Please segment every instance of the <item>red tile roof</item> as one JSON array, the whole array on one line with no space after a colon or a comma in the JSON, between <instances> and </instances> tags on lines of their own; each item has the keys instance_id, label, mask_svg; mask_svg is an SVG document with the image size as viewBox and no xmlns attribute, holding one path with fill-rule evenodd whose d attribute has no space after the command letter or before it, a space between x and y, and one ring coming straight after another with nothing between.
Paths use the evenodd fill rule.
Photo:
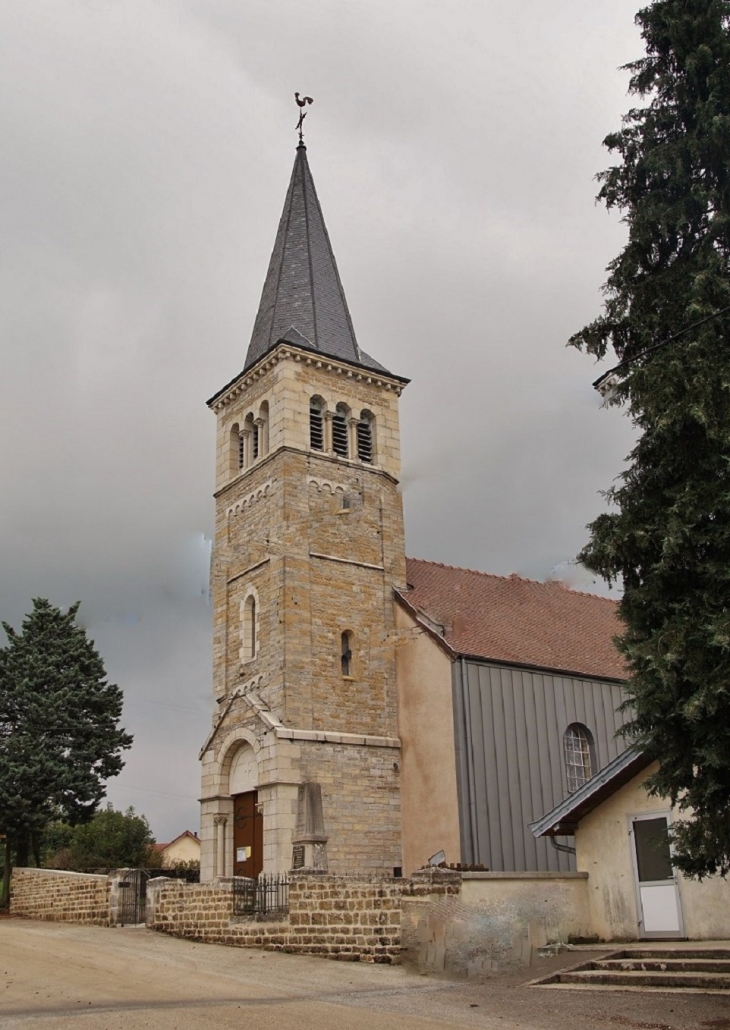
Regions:
<instances>
[{"instance_id":1,"label":"red tile roof","mask_svg":"<svg viewBox=\"0 0 730 1030\"><path fill-rule=\"evenodd\" d=\"M401 595L408 604L444 628L444 639L454 652L479 658L574 673L590 677L626 679L626 668L612 641L621 630L614 600L572 590L557 582L541 583L514 575L503 577L417 559L407 559L408 591Z\"/></svg>"}]
</instances>

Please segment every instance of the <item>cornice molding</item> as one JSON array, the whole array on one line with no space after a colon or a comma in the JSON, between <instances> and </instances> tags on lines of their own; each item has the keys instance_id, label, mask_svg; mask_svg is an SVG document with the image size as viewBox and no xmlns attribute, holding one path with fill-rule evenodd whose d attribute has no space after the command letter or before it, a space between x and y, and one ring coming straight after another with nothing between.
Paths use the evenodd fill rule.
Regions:
<instances>
[{"instance_id":1,"label":"cornice molding","mask_svg":"<svg viewBox=\"0 0 730 1030\"><path fill-rule=\"evenodd\" d=\"M248 370L243 371L209 400L207 404L217 415L231 404L238 396L279 363L288 360L338 376L372 385L385 391L392 391L399 397L407 381L384 373L358 366L303 348L298 348L288 343L280 343Z\"/></svg>"}]
</instances>

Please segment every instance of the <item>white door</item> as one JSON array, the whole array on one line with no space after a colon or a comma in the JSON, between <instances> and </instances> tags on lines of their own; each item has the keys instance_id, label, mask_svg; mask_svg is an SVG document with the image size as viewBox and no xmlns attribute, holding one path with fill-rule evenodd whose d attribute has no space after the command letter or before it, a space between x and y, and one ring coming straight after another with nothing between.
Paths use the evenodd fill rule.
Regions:
<instances>
[{"instance_id":1,"label":"white door","mask_svg":"<svg viewBox=\"0 0 730 1030\"><path fill-rule=\"evenodd\" d=\"M654 814L630 817L630 831L636 888L639 924L639 938L683 937L683 930L681 906L676 873L672 865L668 831L669 815Z\"/></svg>"}]
</instances>

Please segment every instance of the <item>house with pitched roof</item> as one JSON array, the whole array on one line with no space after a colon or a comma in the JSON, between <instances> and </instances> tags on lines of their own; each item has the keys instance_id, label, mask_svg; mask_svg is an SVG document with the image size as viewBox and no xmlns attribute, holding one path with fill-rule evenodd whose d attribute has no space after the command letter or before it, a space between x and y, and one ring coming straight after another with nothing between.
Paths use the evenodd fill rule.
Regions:
<instances>
[{"instance_id":1,"label":"house with pitched roof","mask_svg":"<svg viewBox=\"0 0 730 1030\"><path fill-rule=\"evenodd\" d=\"M613 602L560 587L406 559L400 477L399 397L410 380L385 367L359 346L304 146L300 141L243 369L207 402L216 416L216 509L211 581L214 613L213 690L217 709L201 751L201 877L255 876L301 866L397 875L410 872L441 850L448 862L478 863L494 870L569 870L573 860L570 846L533 838L528 825L618 755L622 668L611 641L617 627Z\"/></svg>"},{"instance_id":2,"label":"house with pitched roof","mask_svg":"<svg viewBox=\"0 0 730 1030\"><path fill-rule=\"evenodd\" d=\"M171 868L181 865L200 863L200 839L193 831L185 830L171 841L164 843L155 843L152 850L160 855L160 864L162 868Z\"/></svg>"},{"instance_id":3,"label":"house with pitched roof","mask_svg":"<svg viewBox=\"0 0 730 1030\"><path fill-rule=\"evenodd\" d=\"M710 876L698 881L686 877L672 865L670 826L685 815L666 798L648 793L646 779L658 766L639 750L629 747L530 826L536 840L569 839L574 845L577 870L587 874L587 902L590 932L604 940L680 938L725 940L730 938L730 883L721 876Z\"/></svg>"}]
</instances>

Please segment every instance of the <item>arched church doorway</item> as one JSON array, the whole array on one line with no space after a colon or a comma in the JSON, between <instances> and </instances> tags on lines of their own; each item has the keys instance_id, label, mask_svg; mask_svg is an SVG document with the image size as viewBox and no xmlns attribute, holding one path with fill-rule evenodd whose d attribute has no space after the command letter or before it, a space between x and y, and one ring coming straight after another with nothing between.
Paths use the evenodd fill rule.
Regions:
<instances>
[{"instance_id":1,"label":"arched church doorway","mask_svg":"<svg viewBox=\"0 0 730 1030\"><path fill-rule=\"evenodd\" d=\"M258 781L258 766L255 753L250 744L244 743L235 754L231 764L229 779L229 789L233 804L233 876L257 877L263 868L263 821L257 789Z\"/></svg>"}]
</instances>

